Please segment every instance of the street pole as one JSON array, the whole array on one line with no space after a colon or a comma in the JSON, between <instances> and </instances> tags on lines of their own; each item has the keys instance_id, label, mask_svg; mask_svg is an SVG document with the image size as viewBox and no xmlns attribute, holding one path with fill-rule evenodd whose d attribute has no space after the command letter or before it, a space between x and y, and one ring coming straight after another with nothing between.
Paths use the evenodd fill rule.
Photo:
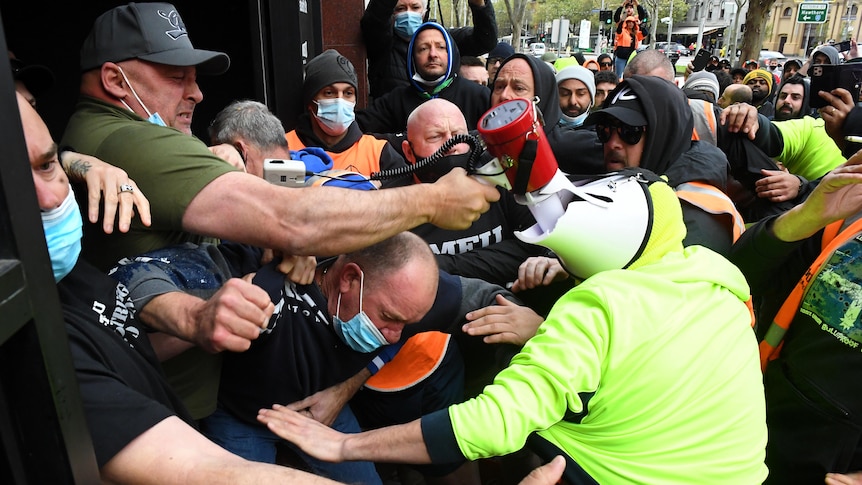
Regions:
<instances>
[{"instance_id":1,"label":"street pole","mask_svg":"<svg viewBox=\"0 0 862 485\"><path fill-rule=\"evenodd\" d=\"M669 44L672 40L671 37L672 37L673 15L673 0L671 0L670 5L670 10L669 17L670 19L668 23L668 37L667 41Z\"/></svg>"}]
</instances>

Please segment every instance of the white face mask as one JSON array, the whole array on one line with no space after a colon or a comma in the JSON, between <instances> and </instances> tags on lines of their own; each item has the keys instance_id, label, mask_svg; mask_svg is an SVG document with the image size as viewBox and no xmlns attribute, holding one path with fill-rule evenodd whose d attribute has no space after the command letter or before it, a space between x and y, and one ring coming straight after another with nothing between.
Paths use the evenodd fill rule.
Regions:
<instances>
[{"instance_id":1,"label":"white face mask","mask_svg":"<svg viewBox=\"0 0 862 485\"><path fill-rule=\"evenodd\" d=\"M129 81L121 67L118 64L117 66L124 80L127 84L136 100L144 110L148 116L147 121L156 125L163 126L167 126L161 117L157 112L151 113L142 101ZM120 99L121 103L130 111L135 112L123 99Z\"/></svg>"}]
</instances>

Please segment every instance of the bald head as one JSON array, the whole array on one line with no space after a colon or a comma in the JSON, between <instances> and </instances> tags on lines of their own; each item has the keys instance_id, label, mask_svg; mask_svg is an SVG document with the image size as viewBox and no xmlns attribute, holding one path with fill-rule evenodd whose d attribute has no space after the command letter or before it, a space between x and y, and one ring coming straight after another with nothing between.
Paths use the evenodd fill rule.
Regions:
<instances>
[{"instance_id":1,"label":"bald head","mask_svg":"<svg viewBox=\"0 0 862 485\"><path fill-rule=\"evenodd\" d=\"M430 156L448 140L456 135L469 133L466 121L458 106L447 100L436 98L427 101L418 107L409 115L407 123L407 139L403 143L402 148L409 162L414 163L418 160ZM460 144L453 148L453 153L464 153L470 148L464 144Z\"/></svg>"},{"instance_id":2,"label":"bald head","mask_svg":"<svg viewBox=\"0 0 862 485\"><path fill-rule=\"evenodd\" d=\"M753 94L751 89L748 85L742 84L732 84L727 87L716 103L722 108L726 108L731 105L738 103L751 103Z\"/></svg>"},{"instance_id":3,"label":"bald head","mask_svg":"<svg viewBox=\"0 0 862 485\"><path fill-rule=\"evenodd\" d=\"M652 49L648 49L639 53L627 63L623 73L623 78L628 78L635 75L646 75L660 77L674 83L675 74L675 70L673 65L667 57L662 52Z\"/></svg>"}]
</instances>

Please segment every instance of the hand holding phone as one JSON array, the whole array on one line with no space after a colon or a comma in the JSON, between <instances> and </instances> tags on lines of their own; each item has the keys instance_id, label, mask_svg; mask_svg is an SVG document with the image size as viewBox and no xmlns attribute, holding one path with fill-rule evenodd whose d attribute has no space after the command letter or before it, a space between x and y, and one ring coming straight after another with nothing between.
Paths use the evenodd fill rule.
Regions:
<instances>
[{"instance_id":1,"label":"hand holding phone","mask_svg":"<svg viewBox=\"0 0 862 485\"><path fill-rule=\"evenodd\" d=\"M711 55L707 50L703 49L699 49L696 54L693 60L692 59L693 72L701 71L706 67L709 62Z\"/></svg>"},{"instance_id":2,"label":"hand holding phone","mask_svg":"<svg viewBox=\"0 0 862 485\"><path fill-rule=\"evenodd\" d=\"M834 46L838 51L839 53L846 52L850 51L851 47L851 41L849 40L845 40L845 41L838 43L834 44Z\"/></svg>"}]
</instances>

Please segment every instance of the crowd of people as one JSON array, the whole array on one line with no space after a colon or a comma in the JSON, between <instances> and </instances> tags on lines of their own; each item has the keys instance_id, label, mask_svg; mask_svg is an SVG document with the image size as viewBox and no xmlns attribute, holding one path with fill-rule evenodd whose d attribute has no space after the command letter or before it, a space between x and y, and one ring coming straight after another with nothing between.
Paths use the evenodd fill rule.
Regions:
<instances>
[{"instance_id":1,"label":"crowd of people","mask_svg":"<svg viewBox=\"0 0 862 485\"><path fill-rule=\"evenodd\" d=\"M301 112L291 132L263 102L247 99L232 101L213 118L205 142L190 131L195 107L203 98L196 76L219 75L231 67L228 54L193 47L177 8L167 3L129 3L98 16L81 47L80 98L60 140L55 142L37 111L39 96L53 84L53 72L10 56L32 174L88 426L103 481L118 483L383 483L417 474L426 484L482 484L495 469L497 483L739 483L862 484L862 400L848 383L862 368L862 271L859 266L862 202L862 108L846 89L811 92L810 66L842 62L832 46L819 46L804 64L785 65L783 75L754 67L740 76L718 58L677 85L672 61L655 49L635 53L646 14L635 0L618 8L618 55L558 65L498 44L491 0L469 0L474 27L451 30L424 18L429 4L422 0L371 0L360 24L369 54L369 106L357 106L360 80L352 63L334 48L313 56L305 66ZM518 109L531 116L528 130L500 147L481 140L496 122ZM304 166L305 188L283 187L265 180L271 159L298 161ZM498 174L479 170L486 161L501 167ZM854 41L846 63L858 57Z\"/></svg>"}]
</instances>

